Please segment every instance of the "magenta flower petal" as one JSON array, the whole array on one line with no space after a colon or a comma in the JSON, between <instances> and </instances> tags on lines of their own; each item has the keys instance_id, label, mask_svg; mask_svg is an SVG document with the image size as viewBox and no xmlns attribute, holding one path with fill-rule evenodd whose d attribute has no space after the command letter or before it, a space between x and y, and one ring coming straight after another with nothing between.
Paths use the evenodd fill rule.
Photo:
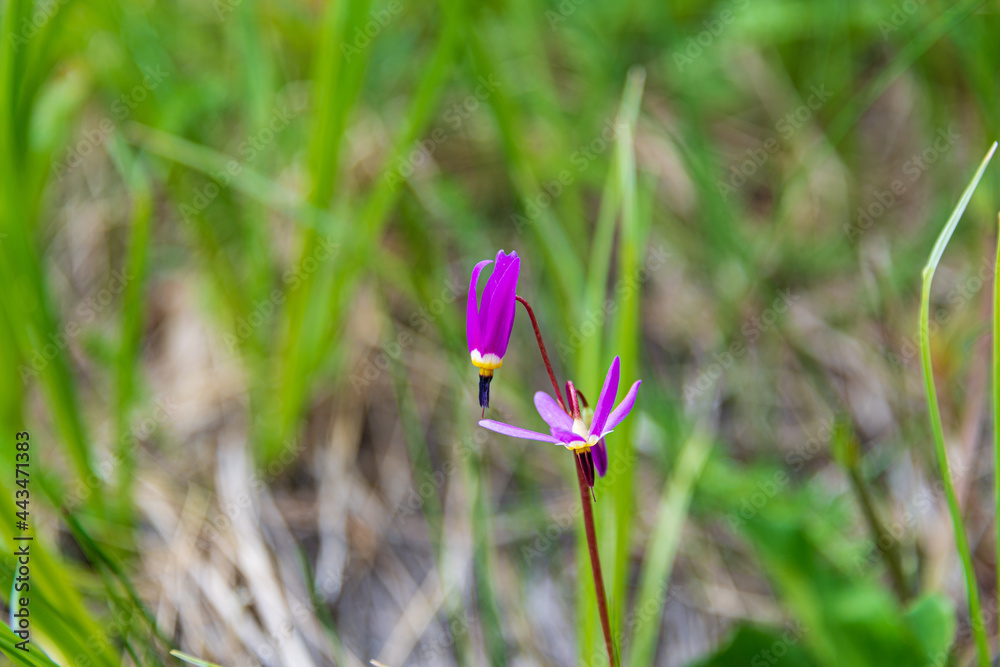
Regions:
<instances>
[{"instance_id":1,"label":"magenta flower petal","mask_svg":"<svg viewBox=\"0 0 1000 667\"><path fill-rule=\"evenodd\" d=\"M617 355L611 365L600 395L595 406L594 415L590 428L590 434L595 435L603 433L605 429L605 425L612 410L617 393L619 383L620 365L620 360Z\"/></svg>"},{"instance_id":2,"label":"magenta flower petal","mask_svg":"<svg viewBox=\"0 0 1000 667\"><path fill-rule=\"evenodd\" d=\"M539 433L492 420L485 419L479 421L479 425L487 429L505 435L525 439L554 443L560 443L560 440L550 435Z\"/></svg>"},{"instance_id":3,"label":"magenta flower petal","mask_svg":"<svg viewBox=\"0 0 1000 667\"><path fill-rule=\"evenodd\" d=\"M481 305L479 312L480 316L480 327L483 332L488 331L487 327L489 314L492 310L493 300L497 293L497 289L502 279L508 270L513 261L517 256L516 251L506 255L502 249L497 254L492 273L488 280L484 290Z\"/></svg>"},{"instance_id":4,"label":"magenta flower petal","mask_svg":"<svg viewBox=\"0 0 1000 667\"><path fill-rule=\"evenodd\" d=\"M515 298L509 313L510 316L508 321L504 330L498 331L501 350L500 355L501 357L505 355L511 335L515 318L516 302L516 290L512 294Z\"/></svg>"},{"instance_id":5,"label":"magenta flower petal","mask_svg":"<svg viewBox=\"0 0 1000 667\"><path fill-rule=\"evenodd\" d=\"M584 438L574 432L556 427L551 429L553 435L560 444L568 445L574 443L581 442L585 442Z\"/></svg>"},{"instance_id":6,"label":"magenta flower petal","mask_svg":"<svg viewBox=\"0 0 1000 667\"><path fill-rule=\"evenodd\" d=\"M551 429L561 429L565 431L572 431L573 419L565 413L552 396L543 391L537 391L534 396L534 402L539 415L544 419Z\"/></svg>"},{"instance_id":7,"label":"magenta flower petal","mask_svg":"<svg viewBox=\"0 0 1000 667\"><path fill-rule=\"evenodd\" d=\"M468 348L470 353L474 350L479 349L482 344L482 338L479 314L477 306L477 288L478 280L482 270L487 265L491 263L491 260L484 260L476 264L472 272L468 293L467 314L467 336Z\"/></svg>"},{"instance_id":8,"label":"magenta flower petal","mask_svg":"<svg viewBox=\"0 0 1000 667\"><path fill-rule=\"evenodd\" d=\"M515 256L497 286L493 296L488 315L487 325L483 331L483 354L494 354L502 359L506 351L515 313L515 295L519 271L520 260Z\"/></svg>"},{"instance_id":9,"label":"magenta flower petal","mask_svg":"<svg viewBox=\"0 0 1000 667\"><path fill-rule=\"evenodd\" d=\"M638 389L641 384L641 380L637 380L631 387L623 401L617 406L608 418L603 433L609 432L622 422L629 413L633 407L636 399Z\"/></svg>"},{"instance_id":10,"label":"magenta flower petal","mask_svg":"<svg viewBox=\"0 0 1000 667\"><path fill-rule=\"evenodd\" d=\"M602 438L591 450L596 470L600 477L604 477L608 468L608 458L605 440Z\"/></svg>"},{"instance_id":11,"label":"magenta flower petal","mask_svg":"<svg viewBox=\"0 0 1000 667\"><path fill-rule=\"evenodd\" d=\"M485 260L477 264L472 273L467 308L467 340L472 364L479 369L479 403L484 409L489 406L490 386L495 370L502 366L512 329L515 315L515 300L520 261L515 251L507 255L501 250L497 255L491 275L476 308L477 283L481 271L491 260Z\"/></svg>"}]
</instances>

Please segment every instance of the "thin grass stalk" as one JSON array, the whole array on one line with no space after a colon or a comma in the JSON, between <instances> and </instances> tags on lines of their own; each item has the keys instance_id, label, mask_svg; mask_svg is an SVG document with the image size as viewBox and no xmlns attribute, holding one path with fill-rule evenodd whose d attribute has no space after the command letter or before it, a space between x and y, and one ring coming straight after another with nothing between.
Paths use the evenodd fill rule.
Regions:
<instances>
[{"instance_id":1,"label":"thin grass stalk","mask_svg":"<svg viewBox=\"0 0 1000 667\"><path fill-rule=\"evenodd\" d=\"M640 208L637 174L635 140L646 75L641 65L629 69L616 122L615 163L618 179L618 201L620 205L620 217L617 253L617 286L624 282L634 286L623 293L616 289L615 298L619 307L610 330L614 349L620 355L622 376L634 378L637 374L641 334L641 285L630 282L644 264L645 242L649 227L648 211ZM637 508L634 483L636 454L634 439L628 436L635 426L633 422L607 439L607 446L621 452L621 465L613 479L609 480L607 496L609 500L600 510L606 529L602 534L604 551L609 573L611 598L621 607L629 598L631 538ZM616 636L623 631L621 617L615 620Z\"/></svg>"},{"instance_id":2,"label":"thin grass stalk","mask_svg":"<svg viewBox=\"0 0 1000 667\"><path fill-rule=\"evenodd\" d=\"M977 664L981 667L989 667L989 648L982 616L981 606L969 542L962 518L960 506L951 475L936 388L934 382L930 346L929 312L930 308L930 293L933 277L945 249L970 199L997 147L995 142L986 155L938 238L923 272L920 317L920 337L921 359L935 451L951 520L953 525L956 547L959 553L966 585L971 626L977 653Z\"/></svg>"},{"instance_id":3,"label":"thin grass stalk","mask_svg":"<svg viewBox=\"0 0 1000 667\"><path fill-rule=\"evenodd\" d=\"M120 347L116 365L115 415L117 452L121 464L118 471L118 511L125 522L132 519L132 488L135 458L128 436L129 415L135 399L136 364L145 312L143 289L149 253L153 203L151 185L143 167L131 154L123 139L117 138L109 150L117 167L128 187L131 199L131 236L126 262L126 274L133 277L124 288L120 336Z\"/></svg>"},{"instance_id":4,"label":"thin grass stalk","mask_svg":"<svg viewBox=\"0 0 1000 667\"><path fill-rule=\"evenodd\" d=\"M978 667L989 667L988 645L984 630L979 596L968 538L961 514L961 510L952 479L946 448L931 364L929 333L929 314L930 280L925 280L922 296L920 319L921 358L936 457L941 476L949 513L953 526L956 545L962 565L966 585L971 626L977 650Z\"/></svg>"},{"instance_id":5,"label":"thin grass stalk","mask_svg":"<svg viewBox=\"0 0 1000 667\"><path fill-rule=\"evenodd\" d=\"M905 603L911 596L902 565L902 561L898 542L879 517L875 507L875 502L861 471L858 466L852 466L847 470L850 481L861 506L862 511L870 531L879 545L886 545L881 551L885 562L888 568L894 589L900 602Z\"/></svg>"},{"instance_id":6,"label":"thin grass stalk","mask_svg":"<svg viewBox=\"0 0 1000 667\"><path fill-rule=\"evenodd\" d=\"M998 215L998 233L994 267L993 304L993 326L992 330L993 346L993 417L994 439L994 484L996 517L995 521L997 533L996 549L1000 554L1000 420L1000 374L1000 285L998 281L1000 277L1000 215ZM997 573L997 599L1000 600L1000 556L996 562ZM998 633L1000 633L1000 617L998 617Z\"/></svg>"}]
</instances>

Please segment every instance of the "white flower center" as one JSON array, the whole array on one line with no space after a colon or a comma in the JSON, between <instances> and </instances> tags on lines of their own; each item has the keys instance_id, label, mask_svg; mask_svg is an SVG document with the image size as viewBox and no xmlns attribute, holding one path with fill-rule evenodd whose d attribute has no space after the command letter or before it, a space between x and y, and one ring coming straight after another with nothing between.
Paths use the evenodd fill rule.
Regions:
<instances>
[{"instance_id":1,"label":"white flower center","mask_svg":"<svg viewBox=\"0 0 1000 667\"><path fill-rule=\"evenodd\" d=\"M572 432L576 435L580 436L586 442L587 446L593 446L598 442L599 437L590 435L589 428L582 419L575 419L572 428Z\"/></svg>"},{"instance_id":2,"label":"white flower center","mask_svg":"<svg viewBox=\"0 0 1000 667\"><path fill-rule=\"evenodd\" d=\"M502 358L493 353L481 354L479 350L475 349L470 354L473 365L481 369L491 371L501 367L503 362Z\"/></svg>"}]
</instances>

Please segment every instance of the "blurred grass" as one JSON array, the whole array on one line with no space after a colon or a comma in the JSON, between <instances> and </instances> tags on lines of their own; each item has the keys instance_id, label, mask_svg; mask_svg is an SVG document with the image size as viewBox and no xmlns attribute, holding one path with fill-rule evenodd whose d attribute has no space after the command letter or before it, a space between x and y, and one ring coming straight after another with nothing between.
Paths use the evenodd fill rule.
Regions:
<instances>
[{"instance_id":1,"label":"blurred grass","mask_svg":"<svg viewBox=\"0 0 1000 667\"><path fill-rule=\"evenodd\" d=\"M289 4L242 0L195 4L6 0L0 21L0 369L0 428L32 432L34 640L58 664L170 664L165 643L224 665L262 654L274 611L287 607L294 633L273 649L283 665L298 641L316 663L360 664L390 655L403 664L591 664L603 650L580 527L560 521L574 500L571 464L543 447L476 436L473 374L465 356L461 317L470 267L501 247L524 258L519 291L533 302L562 380L570 377L592 399L613 356L620 354L623 384L643 379L636 411L607 441L614 472L597 487L597 527L619 650L627 664L745 664L782 641L790 664L923 664L942 651L957 665L986 640L947 601L963 594L951 550L939 546L942 523L915 504L935 478L929 443L962 462L951 509L969 525L968 590L996 603L989 471L978 464L987 384L977 339L987 331L978 269L994 236L997 177L988 171L925 304L937 327L925 354L941 392L940 423L928 432L917 367L920 268L971 167L999 129L997 3L905 3L675 2L357 2ZM823 423L843 413L859 435L866 490L881 504L918 597L901 607L846 474L832 459ZM235 431L266 482L247 481L260 540L231 527L212 537L201 503L236 523L217 486L222 446ZM537 428L529 396L547 385L522 317L517 319L510 357L494 383L496 416ZM11 458L3 456L0 590L10 591L14 525ZM80 307L111 284L113 270L130 278L90 319ZM867 228L859 221L897 179L905 186ZM246 583L273 580L272 599L243 599ZM118 637L105 632L124 608L135 612ZM245 560L258 540L272 551L252 569ZM933 148L938 157L913 177L913 158ZM337 501L338 521L319 520L318 503ZM747 163L751 174L730 193L722 186ZM953 126L955 143L934 149L939 129ZM793 621L809 629L790 644L781 633ZM830 90L829 101L808 107L815 86ZM134 609L148 605L163 638ZM148 416L166 398L172 406L164 420ZM417 511L404 511L409 491L420 496ZM779 148L753 162L771 138Z\"/></svg>"}]
</instances>

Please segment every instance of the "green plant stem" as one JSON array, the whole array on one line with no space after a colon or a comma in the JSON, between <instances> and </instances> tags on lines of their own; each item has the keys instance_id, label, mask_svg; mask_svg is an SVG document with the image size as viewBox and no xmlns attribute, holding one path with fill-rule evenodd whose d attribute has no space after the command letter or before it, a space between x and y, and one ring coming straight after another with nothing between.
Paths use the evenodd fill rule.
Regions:
<instances>
[{"instance_id":1,"label":"green plant stem","mask_svg":"<svg viewBox=\"0 0 1000 667\"><path fill-rule=\"evenodd\" d=\"M993 327L992 331L993 345L993 414L994 436L994 471L995 505L997 512L994 519L997 531L997 537L996 548L998 553L997 562L997 594L1000 601L1000 426L997 421L1000 417L1000 286L997 281L1000 276L1000 216L998 216L998 231L997 244L994 268L993 302ZM1000 632L1000 618L998 618L998 632Z\"/></svg>"},{"instance_id":2,"label":"green plant stem","mask_svg":"<svg viewBox=\"0 0 1000 667\"><path fill-rule=\"evenodd\" d=\"M934 381L930 347L930 334L929 319L931 286L936 269L951 237L997 147L995 141L987 153L938 237L923 271L920 317L920 337L921 359L935 451L951 520L953 525L956 546L961 560L966 584L971 627L977 651L978 667L989 667L989 648L984 626L979 595L968 538L961 514L961 509L951 476L937 394Z\"/></svg>"},{"instance_id":3,"label":"green plant stem","mask_svg":"<svg viewBox=\"0 0 1000 667\"><path fill-rule=\"evenodd\" d=\"M617 667L616 659L611 634L604 582L597 544L596 531L593 516L589 487L586 480L583 464L579 456L575 456L578 480L590 560L594 581L599 612L606 649L611 667Z\"/></svg>"},{"instance_id":4,"label":"green plant stem","mask_svg":"<svg viewBox=\"0 0 1000 667\"><path fill-rule=\"evenodd\" d=\"M989 667L989 649L982 618L980 599L974 572L971 552L961 513L961 509L952 479L947 454L936 389L934 385L933 372L931 364L929 322L930 275L923 285L920 319L921 333L921 356L931 424L937 461L939 467L949 512L953 526L956 545L962 564L966 584L971 627L977 649L978 667Z\"/></svg>"},{"instance_id":5,"label":"green plant stem","mask_svg":"<svg viewBox=\"0 0 1000 667\"><path fill-rule=\"evenodd\" d=\"M893 584L900 601L905 603L910 596L903 569L898 542L888 531L878 516L871 493L863 478L860 470L856 466L848 467L848 474L857 495L870 530L875 537L877 546L882 553L888 566Z\"/></svg>"}]
</instances>

